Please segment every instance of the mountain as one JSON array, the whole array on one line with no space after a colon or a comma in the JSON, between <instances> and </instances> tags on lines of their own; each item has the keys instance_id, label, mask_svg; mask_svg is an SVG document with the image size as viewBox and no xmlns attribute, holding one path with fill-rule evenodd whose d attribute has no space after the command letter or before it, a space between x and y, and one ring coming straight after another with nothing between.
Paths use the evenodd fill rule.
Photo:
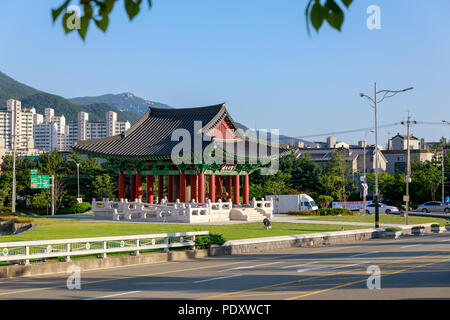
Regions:
<instances>
[{"instance_id":1,"label":"mountain","mask_svg":"<svg viewBox=\"0 0 450 320\"><path fill-rule=\"evenodd\" d=\"M32 107L36 108L37 113L44 114L45 108L53 108L55 111L55 115L64 115L67 121L76 121L78 112L82 111L89 112L89 121L104 121L106 111L115 111L118 115L118 121L129 121L133 124L141 117L137 112L129 111L121 111L117 108L104 103L92 103L85 105L72 102L60 96L44 92L31 87L17 81L0 71L0 108L6 108L6 100L13 98L21 101L23 107L30 108Z\"/></svg>"},{"instance_id":2,"label":"mountain","mask_svg":"<svg viewBox=\"0 0 450 320\"><path fill-rule=\"evenodd\" d=\"M313 144L312 142L303 140L303 139L296 138L284 135L279 135L279 143L292 145L300 141L302 141L306 144L304 145L309 145ZM238 127L238 128L243 130L244 132L248 130L249 128L246 126L238 122L236 122L236 124ZM269 132L267 132L267 140L270 141L271 137L271 133Z\"/></svg>"},{"instance_id":3,"label":"mountain","mask_svg":"<svg viewBox=\"0 0 450 320\"><path fill-rule=\"evenodd\" d=\"M148 100L138 97L131 93L127 92L128 93L114 94L107 94L98 96L90 97L79 97L68 99L72 102L82 105L86 105L94 103L105 103L110 105L122 111L128 111L135 112L141 114L145 113L148 107L148 106L160 108L172 108L165 104L153 101Z\"/></svg>"},{"instance_id":4,"label":"mountain","mask_svg":"<svg viewBox=\"0 0 450 320\"><path fill-rule=\"evenodd\" d=\"M51 108L55 109L55 115L60 115L64 114L66 121L76 121L78 112L82 111L89 112L89 121L104 121L106 111L116 111L118 116L118 121L129 121L132 125L139 119L149 106L161 108L172 108L165 104L140 98L131 93L113 94L107 94L95 97L81 97L68 99L38 90L17 81L0 71L0 108L5 108L7 100L13 98L21 101L23 106L28 108L32 107L36 108L37 113L44 114L45 108ZM283 135L279 135L280 143L292 144L298 141L304 141L301 139L295 138ZM239 128L245 131L249 128L237 122ZM305 140L305 144L311 144L311 143ZM270 140L270 134L268 134L268 140Z\"/></svg>"}]
</instances>

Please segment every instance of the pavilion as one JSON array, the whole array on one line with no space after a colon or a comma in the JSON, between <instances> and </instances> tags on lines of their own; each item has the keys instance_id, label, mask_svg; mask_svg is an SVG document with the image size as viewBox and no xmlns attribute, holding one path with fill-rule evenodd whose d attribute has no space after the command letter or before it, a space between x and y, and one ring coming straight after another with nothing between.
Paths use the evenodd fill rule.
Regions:
<instances>
[{"instance_id":1,"label":"pavilion","mask_svg":"<svg viewBox=\"0 0 450 320\"><path fill-rule=\"evenodd\" d=\"M146 113L128 130L118 135L110 137L76 142L75 151L107 159L118 174L119 185L118 200L130 199L151 204L160 203L165 199L169 202L188 202L205 203L207 198L213 203L219 200L228 201L232 198L233 206L246 205L250 204L249 193L249 174L267 167L271 162L290 152L288 146L282 146L245 135L237 126L223 104L204 107L177 109L168 109L149 107ZM146 178L147 197L144 202L142 182ZM157 196L153 191L157 178Z\"/></svg>"}]
</instances>

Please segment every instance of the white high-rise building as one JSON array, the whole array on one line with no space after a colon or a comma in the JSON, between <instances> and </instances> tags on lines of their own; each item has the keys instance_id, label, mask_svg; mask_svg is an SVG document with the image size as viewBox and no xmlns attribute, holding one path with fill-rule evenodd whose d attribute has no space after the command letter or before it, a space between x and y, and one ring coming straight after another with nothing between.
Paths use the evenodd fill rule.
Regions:
<instances>
[{"instance_id":1,"label":"white high-rise building","mask_svg":"<svg viewBox=\"0 0 450 320\"><path fill-rule=\"evenodd\" d=\"M106 114L106 134L109 138L109 136L113 136L117 134L116 131L117 117L117 113L112 111L108 111Z\"/></svg>"},{"instance_id":2,"label":"white high-rise building","mask_svg":"<svg viewBox=\"0 0 450 320\"><path fill-rule=\"evenodd\" d=\"M45 114L44 121L48 123L54 122L53 121L54 113L54 109L52 108L45 108Z\"/></svg>"},{"instance_id":3,"label":"white high-rise building","mask_svg":"<svg viewBox=\"0 0 450 320\"><path fill-rule=\"evenodd\" d=\"M43 149L47 152L55 150L59 150L58 145L58 132L56 123L41 123L43 124L38 124L34 126L34 130L35 148Z\"/></svg>"},{"instance_id":4,"label":"white high-rise building","mask_svg":"<svg viewBox=\"0 0 450 320\"><path fill-rule=\"evenodd\" d=\"M78 112L77 121L73 121L66 123L65 115L55 116L54 109L46 107L44 115L36 113L36 109L32 108L26 109L21 107L21 102L17 100L11 99L7 101L7 106L6 110L0 110L0 157L6 154L12 154L14 131L17 138L17 154L24 155L33 155L54 150L61 151L70 151L76 141L103 138L119 134L127 130L131 127L130 122L127 121L123 122L117 121L117 113L113 111L106 112L105 121L93 122L89 122L89 114L85 112Z\"/></svg>"},{"instance_id":5,"label":"white high-rise building","mask_svg":"<svg viewBox=\"0 0 450 320\"><path fill-rule=\"evenodd\" d=\"M79 112L78 115L78 139L76 140L82 140L80 141L87 140L88 138L88 121L89 117L88 113L84 112Z\"/></svg>"}]
</instances>

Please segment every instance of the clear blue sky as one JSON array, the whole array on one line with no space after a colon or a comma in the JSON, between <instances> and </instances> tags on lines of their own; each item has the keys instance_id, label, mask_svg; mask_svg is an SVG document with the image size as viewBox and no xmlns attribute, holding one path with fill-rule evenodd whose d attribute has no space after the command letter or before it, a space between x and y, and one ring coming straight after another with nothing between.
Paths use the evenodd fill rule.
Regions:
<instances>
[{"instance_id":1,"label":"clear blue sky","mask_svg":"<svg viewBox=\"0 0 450 320\"><path fill-rule=\"evenodd\" d=\"M373 113L367 102L357 95L362 91L372 94L375 80L381 89L399 89L414 86L414 90L387 100L380 105L380 125L404 120L409 109L416 121L433 121L450 120L449 98L450 86L450 1L446 0L355 0L348 11L341 34L327 26L309 37L306 31L304 12L306 1L290 0L272 1L266 0L153 0L153 9L144 8L131 24L125 14L122 1L114 7L108 31L104 34L91 24L85 44L76 34L64 35L60 19L53 26L50 11L64 1L3 0L0 4L0 70L17 80L39 89L66 97L87 96L130 91L141 97L166 103L175 107L193 107L226 102L233 118L249 126L268 129L279 128L281 133L298 136L366 127L373 125ZM450 137L450 126L414 126L413 133L428 140L437 140L443 135ZM371 3L381 7L381 30L368 30L366 26L366 9ZM389 130L392 135L407 129L400 127L380 130L380 144L385 144ZM364 133L339 135L337 139L355 143Z\"/></svg>"}]
</instances>

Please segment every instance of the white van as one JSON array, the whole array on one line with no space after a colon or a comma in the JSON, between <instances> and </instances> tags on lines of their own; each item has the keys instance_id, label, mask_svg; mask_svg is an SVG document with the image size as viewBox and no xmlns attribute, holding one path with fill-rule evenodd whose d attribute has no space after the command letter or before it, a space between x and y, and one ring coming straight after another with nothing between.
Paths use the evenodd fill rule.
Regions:
<instances>
[{"instance_id":1,"label":"white van","mask_svg":"<svg viewBox=\"0 0 450 320\"><path fill-rule=\"evenodd\" d=\"M307 211L318 210L318 207L313 198L306 194L297 194L293 195L272 195L266 196L266 201L272 199L274 209L273 213L287 213L290 211Z\"/></svg>"}]
</instances>

